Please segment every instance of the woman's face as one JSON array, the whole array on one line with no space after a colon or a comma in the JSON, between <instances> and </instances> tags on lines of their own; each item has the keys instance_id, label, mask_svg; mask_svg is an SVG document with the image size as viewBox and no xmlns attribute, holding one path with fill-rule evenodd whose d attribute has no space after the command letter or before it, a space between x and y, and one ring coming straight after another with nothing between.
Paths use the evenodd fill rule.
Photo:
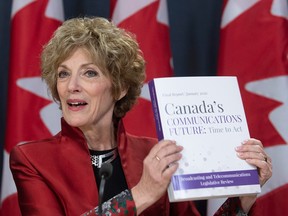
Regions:
<instances>
[{"instance_id":1,"label":"woman's face","mask_svg":"<svg viewBox=\"0 0 288 216\"><path fill-rule=\"evenodd\" d=\"M82 48L78 48L70 57L60 64L57 71L58 75L57 82L57 88L62 108L63 116L67 123L72 126L77 127L83 130L88 130L95 126L103 126L111 124L113 111L115 102L111 94L111 90L112 84L108 77L104 76L103 72L92 62L94 62L86 49Z\"/></svg>"}]
</instances>

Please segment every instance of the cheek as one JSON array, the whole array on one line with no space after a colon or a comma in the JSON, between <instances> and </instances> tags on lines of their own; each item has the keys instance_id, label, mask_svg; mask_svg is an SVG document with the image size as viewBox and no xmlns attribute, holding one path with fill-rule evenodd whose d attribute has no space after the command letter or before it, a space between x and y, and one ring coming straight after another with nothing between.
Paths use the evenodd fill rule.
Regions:
<instances>
[{"instance_id":1,"label":"cheek","mask_svg":"<svg viewBox=\"0 0 288 216\"><path fill-rule=\"evenodd\" d=\"M90 92L90 95L92 95L96 97L99 96L103 98L105 98L112 97L111 90L111 86L109 85L105 82L100 84L95 84L88 87L86 89L87 92Z\"/></svg>"},{"instance_id":2,"label":"cheek","mask_svg":"<svg viewBox=\"0 0 288 216\"><path fill-rule=\"evenodd\" d=\"M57 92L56 93L58 97L59 103L60 101L61 107L62 107L65 100L64 99L65 95L64 97L63 85L59 85L57 84L56 88Z\"/></svg>"},{"instance_id":3,"label":"cheek","mask_svg":"<svg viewBox=\"0 0 288 216\"><path fill-rule=\"evenodd\" d=\"M110 108L113 103L114 105L114 101L115 101L111 93L110 89L106 88L104 89L102 89L96 92L95 90L94 94L95 95L91 97L93 102L94 106L101 108L101 107L106 109Z\"/></svg>"},{"instance_id":4,"label":"cheek","mask_svg":"<svg viewBox=\"0 0 288 216\"><path fill-rule=\"evenodd\" d=\"M63 97L63 94L64 90L63 85L62 85L59 83L57 83L56 88L60 99L62 95Z\"/></svg>"}]
</instances>

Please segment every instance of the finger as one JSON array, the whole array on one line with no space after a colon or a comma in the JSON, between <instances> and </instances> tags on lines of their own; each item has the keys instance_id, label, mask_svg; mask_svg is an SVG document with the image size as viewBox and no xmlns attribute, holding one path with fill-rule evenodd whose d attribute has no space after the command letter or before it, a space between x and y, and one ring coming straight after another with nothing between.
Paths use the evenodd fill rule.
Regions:
<instances>
[{"instance_id":1,"label":"finger","mask_svg":"<svg viewBox=\"0 0 288 216\"><path fill-rule=\"evenodd\" d=\"M164 146L160 149L159 150L155 155L155 158L159 161L164 158L169 156L170 155L177 153L183 150L183 147L181 146L177 146L176 143L170 143L172 144L168 144Z\"/></svg>"},{"instance_id":2,"label":"finger","mask_svg":"<svg viewBox=\"0 0 288 216\"><path fill-rule=\"evenodd\" d=\"M251 138L249 139L245 142L242 144L246 145L244 144L249 145L257 145L262 147L263 149L263 145L261 141L254 138Z\"/></svg>"},{"instance_id":3,"label":"finger","mask_svg":"<svg viewBox=\"0 0 288 216\"><path fill-rule=\"evenodd\" d=\"M242 159L246 160L247 159L256 159L261 161L268 162L268 156L264 153L266 152L261 153L263 152L256 152L248 151L246 152L237 152L237 156Z\"/></svg>"},{"instance_id":4,"label":"finger","mask_svg":"<svg viewBox=\"0 0 288 216\"><path fill-rule=\"evenodd\" d=\"M271 156L270 158L267 154L266 156L266 160L265 160L268 164L272 164L272 161Z\"/></svg>"},{"instance_id":5,"label":"finger","mask_svg":"<svg viewBox=\"0 0 288 216\"><path fill-rule=\"evenodd\" d=\"M177 163L182 157L182 154L177 152L178 153L171 154L167 156L166 156L163 158L161 160L158 164L159 164L159 168L163 173L167 168L171 168L169 167L174 165L173 164Z\"/></svg>"},{"instance_id":6,"label":"finger","mask_svg":"<svg viewBox=\"0 0 288 216\"><path fill-rule=\"evenodd\" d=\"M178 161L182 158L182 154L179 152L179 148L180 150L184 149L180 146L181 147L173 146L166 146L166 149L163 149L159 151L159 154L154 157L154 167L156 168L156 172L160 171L161 174L168 168Z\"/></svg>"},{"instance_id":7,"label":"finger","mask_svg":"<svg viewBox=\"0 0 288 216\"><path fill-rule=\"evenodd\" d=\"M176 142L166 140L161 142L158 148L152 149L154 150L150 152L150 158L155 162L159 163L161 162L162 167L165 166L167 166L167 161L163 162L160 161L164 159L168 156L173 154L178 153L183 150L183 148L182 146L178 146L177 147ZM179 156L179 154L177 159L178 161ZM155 151L158 150L158 152Z\"/></svg>"},{"instance_id":8,"label":"finger","mask_svg":"<svg viewBox=\"0 0 288 216\"><path fill-rule=\"evenodd\" d=\"M176 145L176 142L171 140L161 140L159 143L155 144L153 148L150 150L150 154L154 156L156 155L159 150L168 145L172 145L170 144L174 145L172 144Z\"/></svg>"},{"instance_id":9,"label":"finger","mask_svg":"<svg viewBox=\"0 0 288 216\"><path fill-rule=\"evenodd\" d=\"M251 139L244 141L240 144L243 144L237 147L238 152L239 151L249 151L260 152L264 152L264 148L262 143L261 142L261 141L254 139L251 138Z\"/></svg>"},{"instance_id":10,"label":"finger","mask_svg":"<svg viewBox=\"0 0 288 216\"><path fill-rule=\"evenodd\" d=\"M170 181L171 178L174 173L175 173L179 166L179 163L175 162L173 163L172 163L166 167L162 173L163 178Z\"/></svg>"},{"instance_id":11,"label":"finger","mask_svg":"<svg viewBox=\"0 0 288 216\"><path fill-rule=\"evenodd\" d=\"M162 140L152 148L150 152L144 161L144 165L149 172L153 174L156 179L160 179L162 178L162 174L169 164L179 160L182 156L179 152L184 148L180 146L177 146L175 141L167 140Z\"/></svg>"},{"instance_id":12,"label":"finger","mask_svg":"<svg viewBox=\"0 0 288 216\"><path fill-rule=\"evenodd\" d=\"M247 158L254 159L252 158L262 160L267 162L268 161L268 157L264 150L264 148L262 144L259 140L254 139L251 139L244 141L241 146L236 147L237 155L242 159L249 159Z\"/></svg>"}]
</instances>

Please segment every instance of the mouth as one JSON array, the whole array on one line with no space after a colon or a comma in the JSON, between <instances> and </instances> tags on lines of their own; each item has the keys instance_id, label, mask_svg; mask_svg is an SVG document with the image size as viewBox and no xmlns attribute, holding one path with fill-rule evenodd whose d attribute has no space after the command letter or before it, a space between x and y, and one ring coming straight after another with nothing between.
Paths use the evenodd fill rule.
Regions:
<instances>
[{"instance_id":1,"label":"mouth","mask_svg":"<svg viewBox=\"0 0 288 216\"><path fill-rule=\"evenodd\" d=\"M79 107L87 105L88 103L84 101L74 101L68 100L70 101L67 101L68 106L71 107Z\"/></svg>"}]
</instances>

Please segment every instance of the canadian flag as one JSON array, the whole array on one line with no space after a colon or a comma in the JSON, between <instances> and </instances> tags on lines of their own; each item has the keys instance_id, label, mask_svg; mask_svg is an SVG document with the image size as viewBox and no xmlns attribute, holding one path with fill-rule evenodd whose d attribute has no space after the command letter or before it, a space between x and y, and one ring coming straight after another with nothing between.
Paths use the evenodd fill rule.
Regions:
<instances>
[{"instance_id":1,"label":"canadian flag","mask_svg":"<svg viewBox=\"0 0 288 216\"><path fill-rule=\"evenodd\" d=\"M16 216L20 214L17 198L17 191L9 167L9 154L12 148L19 143L30 140L41 139L56 133L60 128L60 113L58 107L51 99L47 93L47 88L41 80L40 73L40 54L43 46L50 38L52 34L64 19L62 0L13 0L12 4L11 23L11 34L10 55L9 74L7 119L4 152L3 173L1 195L1 214L7 216L11 215Z\"/></svg>"},{"instance_id":2,"label":"canadian flag","mask_svg":"<svg viewBox=\"0 0 288 216\"><path fill-rule=\"evenodd\" d=\"M111 0L112 21L118 26L125 29L135 34L147 64L146 67L146 82L156 77L172 76L171 57L170 42L168 20L168 14L166 0ZM127 130L131 133L138 135L143 135L156 137L156 131L147 82L142 89L141 95L137 105L125 116L124 123Z\"/></svg>"},{"instance_id":3,"label":"canadian flag","mask_svg":"<svg viewBox=\"0 0 288 216\"><path fill-rule=\"evenodd\" d=\"M287 0L230 0L225 3L222 19L218 75L236 75L238 78L247 118L251 136L261 140L265 148L265 150L272 159L273 171L273 176L264 186L261 193L258 198L256 207L251 214L264 216L267 215L288 215L288 170L287 166L288 162L288 98L288 11ZM210 200L209 205L210 215L215 208Z\"/></svg>"}]
</instances>

